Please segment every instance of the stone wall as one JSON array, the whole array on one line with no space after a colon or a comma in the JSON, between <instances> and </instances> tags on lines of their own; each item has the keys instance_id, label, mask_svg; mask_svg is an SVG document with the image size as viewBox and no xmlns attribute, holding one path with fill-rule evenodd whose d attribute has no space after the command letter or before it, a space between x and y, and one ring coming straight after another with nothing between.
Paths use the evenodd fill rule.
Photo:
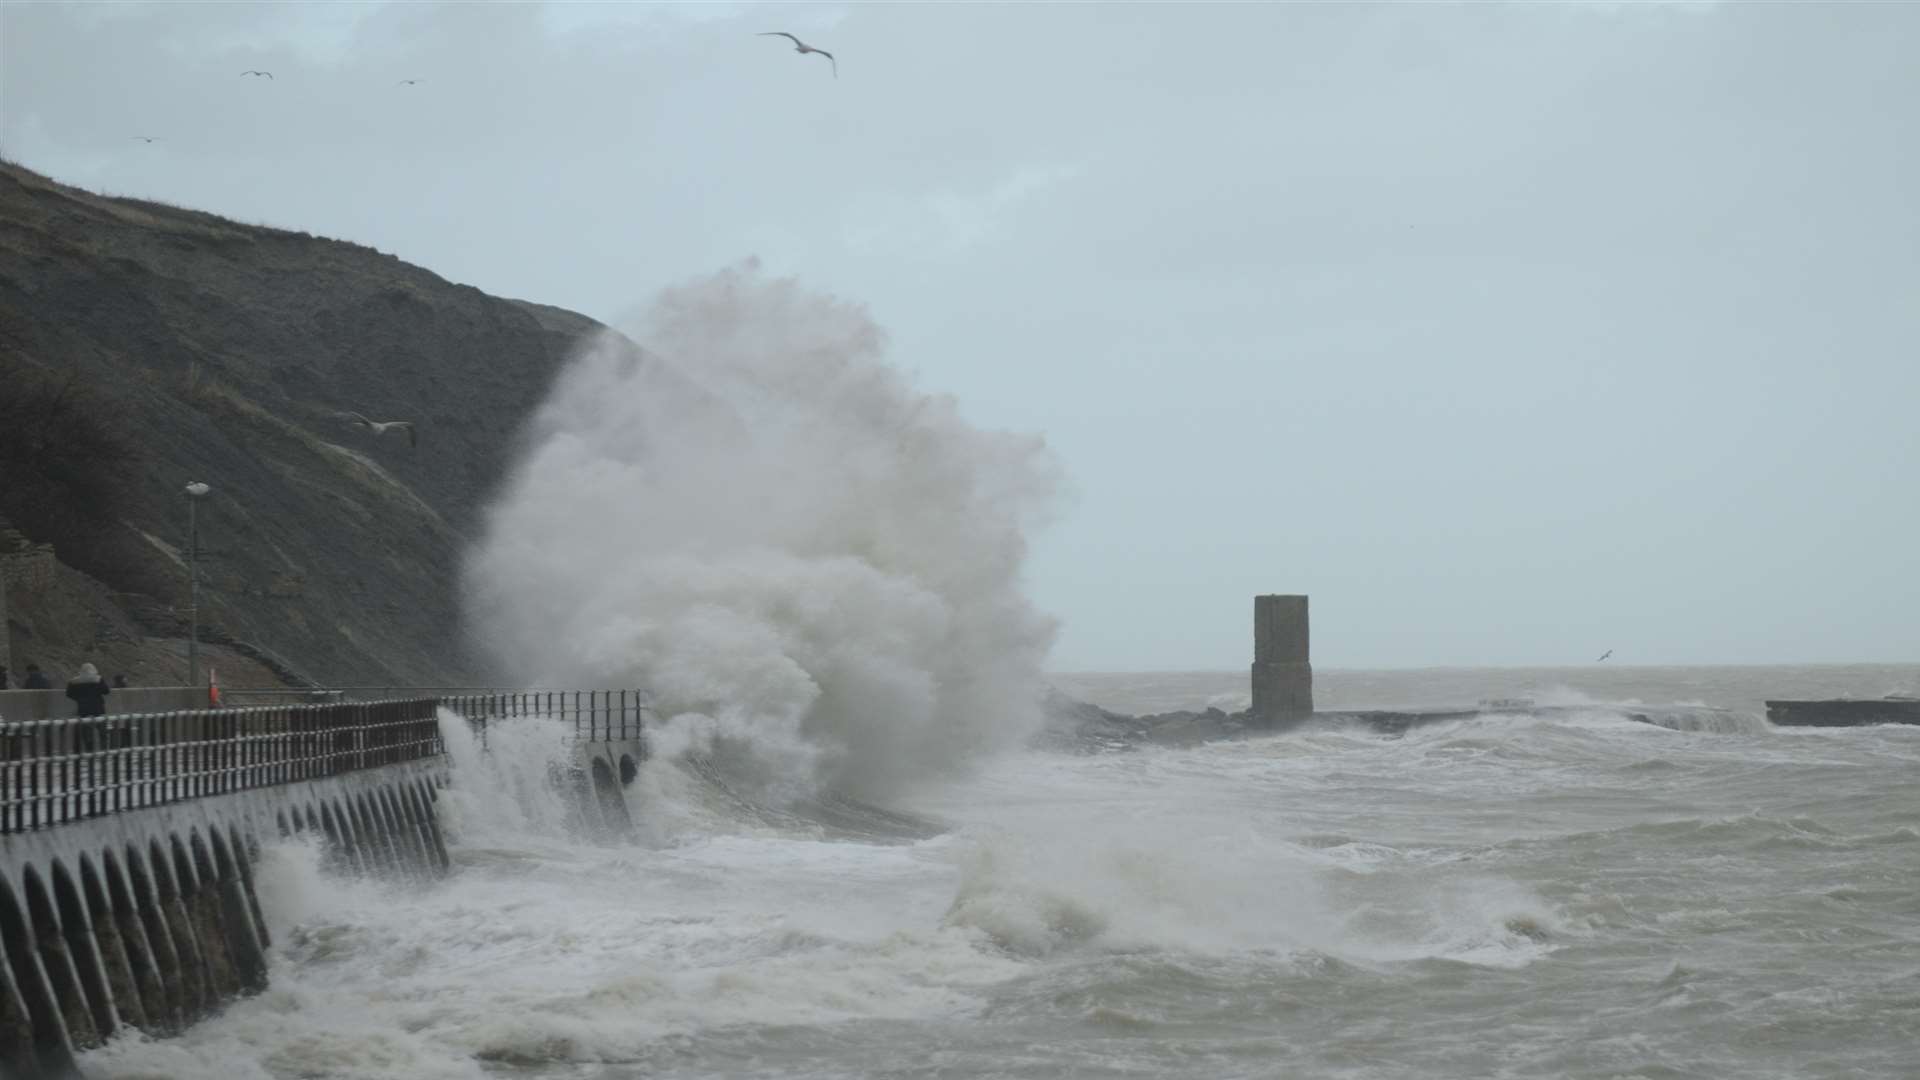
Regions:
<instances>
[{"instance_id":1,"label":"stone wall","mask_svg":"<svg viewBox=\"0 0 1920 1080\"><path fill-rule=\"evenodd\" d=\"M31 593L43 592L53 585L56 555L52 544L33 544L22 534L6 525L4 519L0 519L0 582L8 588Z\"/></svg>"},{"instance_id":2,"label":"stone wall","mask_svg":"<svg viewBox=\"0 0 1920 1080\"><path fill-rule=\"evenodd\" d=\"M41 593L51 588L54 580L56 558L53 546L49 544L33 545L26 549L0 555L0 577L8 588L28 593Z\"/></svg>"},{"instance_id":3,"label":"stone wall","mask_svg":"<svg viewBox=\"0 0 1920 1080\"><path fill-rule=\"evenodd\" d=\"M55 571L55 553L52 544L32 544L23 534L12 528L4 517L0 517L0 666L7 668L11 682L16 685L24 674L17 670L10 653L9 611L7 593L11 590L30 595L43 592L52 587Z\"/></svg>"}]
</instances>

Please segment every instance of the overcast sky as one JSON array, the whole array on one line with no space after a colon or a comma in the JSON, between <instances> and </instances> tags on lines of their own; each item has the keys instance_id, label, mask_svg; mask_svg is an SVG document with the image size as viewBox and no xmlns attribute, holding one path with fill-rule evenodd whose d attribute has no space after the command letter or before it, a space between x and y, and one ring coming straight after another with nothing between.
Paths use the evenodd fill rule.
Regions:
<instances>
[{"instance_id":1,"label":"overcast sky","mask_svg":"<svg viewBox=\"0 0 1920 1080\"><path fill-rule=\"evenodd\" d=\"M63 181L367 243L463 283L616 321L663 287L757 254L771 271L871 306L899 363L982 425L1045 433L1074 489L1054 523L1033 541L1032 595L1064 623L1052 666L1061 670L1232 668L1248 663L1254 593L1310 593L1320 666L1487 664L1663 663L1920 660L1920 5L1204 5L8 5L0 6L0 152ZM839 58L802 57L763 30L790 30Z\"/></svg>"}]
</instances>

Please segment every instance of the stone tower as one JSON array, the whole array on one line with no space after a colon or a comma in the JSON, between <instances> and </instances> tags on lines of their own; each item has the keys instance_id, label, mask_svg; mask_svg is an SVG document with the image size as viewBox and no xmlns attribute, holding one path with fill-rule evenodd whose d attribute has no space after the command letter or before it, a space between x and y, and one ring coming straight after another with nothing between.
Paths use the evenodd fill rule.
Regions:
<instances>
[{"instance_id":1,"label":"stone tower","mask_svg":"<svg viewBox=\"0 0 1920 1080\"><path fill-rule=\"evenodd\" d=\"M1309 648L1308 596L1301 595L1263 595L1254 597L1255 655L1252 667L1252 714L1255 722L1267 726L1284 726L1310 717L1313 712L1312 683Z\"/></svg>"}]
</instances>

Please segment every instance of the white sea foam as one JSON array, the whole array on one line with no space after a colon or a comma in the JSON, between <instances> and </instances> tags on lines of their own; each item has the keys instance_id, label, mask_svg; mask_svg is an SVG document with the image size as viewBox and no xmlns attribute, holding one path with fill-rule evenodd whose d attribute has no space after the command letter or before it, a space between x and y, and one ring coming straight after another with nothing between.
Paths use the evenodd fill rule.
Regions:
<instances>
[{"instance_id":1,"label":"white sea foam","mask_svg":"<svg viewBox=\"0 0 1920 1080\"><path fill-rule=\"evenodd\" d=\"M1900 779L1914 764L1914 732L1890 727L1795 740L1665 731L1606 717L1578 715L1470 720L1393 737L1336 730L1114 755L1014 755L972 777L921 786L905 808L955 823L934 839L872 844L754 803L697 760L654 760L633 790L650 842L616 847L571 836L543 781L561 735L548 720L489 731L490 754L449 725L454 785L442 794L458 873L429 889L335 878L305 842L268 844L256 875L275 940L272 989L169 1041L124 1038L82 1060L89 1076L478 1080L505 1070L537 1077L911 1074L933 1044L950 1072L1040 1075L1084 1071L1216 1078L1223 1056L1271 1043L1318 1075L1356 1080L1383 1062L1425 1075L1483 1075L1484 1061L1511 1056L1530 1075L1563 1075L1567 1039L1638 1023L1647 1060L1709 1055L1720 1073L1837 1060L1859 1075L1900 1076L1907 1048L1895 1033L1920 950L1907 889L1920 848ZM1754 1019L1810 1025L1806 1038L1749 1050ZM1687 1006L1749 1001L1738 1015ZM1684 960L1684 994L1662 985Z\"/></svg>"},{"instance_id":2,"label":"white sea foam","mask_svg":"<svg viewBox=\"0 0 1920 1080\"><path fill-rule=\"evenodd\" d=\"M570 815L559 776L572 762L573 731L569 724L539 715L492 720L483 736L461 717L442 708L438 723L448 752L452 782L439 801L439 818L449 840L472 849L492 844L517 844L532 836L552 838L564 835Z\"/></svg>"}]
</instances>

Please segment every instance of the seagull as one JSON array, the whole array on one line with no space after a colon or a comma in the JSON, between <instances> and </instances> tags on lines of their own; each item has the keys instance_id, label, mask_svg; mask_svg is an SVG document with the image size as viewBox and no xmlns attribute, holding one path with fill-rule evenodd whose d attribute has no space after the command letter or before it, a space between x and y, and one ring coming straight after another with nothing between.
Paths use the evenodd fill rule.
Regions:
<instances>
[{"instance_id":1,"label":"seagull","mask_svg":"<svg viewBox=\"0 0 1920 1080\"><path fill-rule=\"evenodd\" d=\"M1597 658L1596 662L1606 661L1612 654L1613 650L1609 649L1604 654Z\"/></svg>"},{"instance_id":2,"label":"seagull","mask_svg":"<svg viewBox=\"0 0 1920 1080\"><path fill-rule=\"evenodd\" d=\"M239 74L243 77L250 76L258 76L265 77L271 80L274 78L271 72L262 70L256 70L250 69Z\"/></svg>"},{"instance_id":3,"label":"seagull","mask_svg":"<svg viewBox=\"0 0 1920 1080\"><path fill-rule=\"evenodd\" d=\"M343 418L358 426L366 427L377 437L383 435L390 429L404 429L408 436L410 446L417 447L417 433L411 421L397 421L375 422L356 412L342 413Z\"/></svg>"},{"instance_id":4,"label":"seagull","mask_svg":"<svg viewBox=\"0 0 1920 1080\"><path fill-rule=\"evenodd\" d=\"M837 80L837 62L831 53L807 45L792 34L784 32L764 32L755 36L780 36L785 37L794 42L797 52L803 55L811 53L822 55L829 59L835 77Z\"/></svg>"},{"instance_id":5,"label":"seagull","mask_svg":"<svg viewBox=\"0 0 1920 1080\"><path fill-rule=\"evenodd\" d=\"M417 79L406 79L398 81L395 86L405 86L416 85L423 80Z\"/></svg>"},{"instance_id":6,"label":"seagull","mask_svg":"<svg viewBox=\"0 0 1920 1080\"><path fill-rule=\"evenodd\" d=\"M133 136L132 139L149 144L160 141L158 137Z\"/></svg>"}]
</instances>

